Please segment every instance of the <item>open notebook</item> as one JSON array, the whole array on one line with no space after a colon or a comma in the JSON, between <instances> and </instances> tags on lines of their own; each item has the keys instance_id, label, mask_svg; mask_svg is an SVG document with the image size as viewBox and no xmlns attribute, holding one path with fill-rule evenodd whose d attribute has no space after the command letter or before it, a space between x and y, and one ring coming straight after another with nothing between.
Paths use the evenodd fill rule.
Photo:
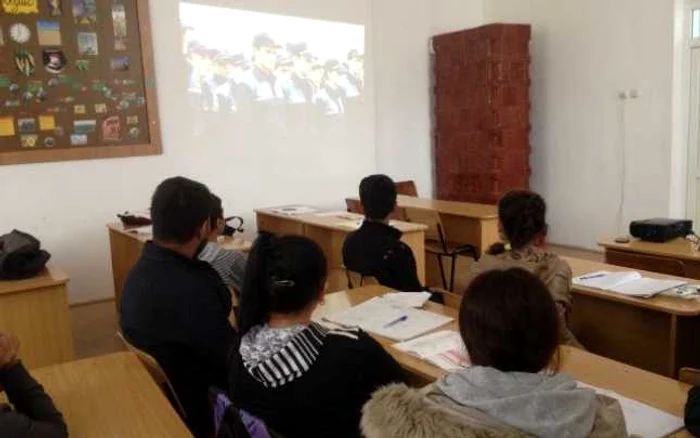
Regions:
<instances>
[{"instance_id":1,"label":"open notebook","mask_svg":"<svg viewBox=\"0 0 700 438\"><path fill-rule=\"evenodd\" d=\"M579 382L578 386L593 389L598 393L616 399L620 402L624 415L627 427L628 434L632 436L638 436L644 438L662 438L680 430L684 427L683 419L672 415L665 412L642 403L622 396L614 392L589 385Z\"/></svg>"},{"instance_id":2,"label":"open notebook","mask_svg":"<svg viewBox=\"0 0 700 438\"><path fill-rule=\"evenodd\" d=\"M398 303L393 300L380 297L376 297L344 311L324 316L324 321L347 327L359 327L366 331L398 341L403 341L414 338L451 322L452 318L434 313L417 309Z\"/></svg>"},{"instance_id":3,"label":"open notebook","mask_svg":"<svg viewBox=\"0 0 700 438\"><path fill-rule=\"evenodd\" d=\"M616 272L602 271L598 271L574 278L573 281L574 285L598 289L618 293L624 295L638 297L650 297L671 289L688 283L681 280L667 280L647 278L643 277L639 272L631 271Z\"/></svg>"},{"instance_id":4,"label":"open notebook","mask_svg":"<svg viewBox=\"0 0 700 438\"><path fill-rule=\"evenodd\" d=\"M424 360L446 371L453 372L468 366L470 362L468 354L459 334L454 331L439 331L402 343L394 344L393 347L399 350L407 353Z\"/></svg>"}]
</instances>

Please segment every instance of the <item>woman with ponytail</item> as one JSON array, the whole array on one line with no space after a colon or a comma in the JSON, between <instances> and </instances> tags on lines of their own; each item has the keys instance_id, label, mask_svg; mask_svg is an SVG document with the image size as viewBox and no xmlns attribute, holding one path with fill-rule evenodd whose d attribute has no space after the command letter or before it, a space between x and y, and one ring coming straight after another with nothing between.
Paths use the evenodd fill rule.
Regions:
<instances>
[{"instance_id":1,"label":"woman with ponytail","mask_svg":"<svg viewBox=\"0 0 700 438\"><path fill-rule=\"evenodd\" d=\"M481 259L471 267L469 277L470 282L480 274L492 270L505 270L511 268L521 268L531 272L540 278L547 286L556 304L560 320L560 343L583 348L568 328L568 317L572 308L572 297L571 293L572 273L567 263L546 248L546 239L548 228L546 221L546 205L544 199L538 194L528 191L512 191L504 196L499 203L499 228L503 242L493 245Z\"/></svg>"},{"instance_id":2,"label":"woman with ponytail","mask_svg":"<svg viewBox=\"0 0 700 438\"><path fill-rule=\"evenodd\" d=\"M344 437L359 438L359 424L362 406L379 387L404 379L401 368L376 341L359 329L326 328L311 321L313 313L323 300L327 274L327 261L320 247L308 238L296 236L274 237L268 234L261 234L251 252L241 294L240 310L238 315L240 344L232 356L229 375L231 400L241 409L261 419L273 430L286 438Z\"/></svg>"}]
</instances>

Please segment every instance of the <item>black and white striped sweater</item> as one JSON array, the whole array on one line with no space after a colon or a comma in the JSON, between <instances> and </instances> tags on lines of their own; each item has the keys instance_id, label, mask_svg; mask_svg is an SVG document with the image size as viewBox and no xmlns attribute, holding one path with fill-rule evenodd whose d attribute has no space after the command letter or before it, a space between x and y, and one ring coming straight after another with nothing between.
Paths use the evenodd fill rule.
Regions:
<instances>
[{"instance_id":1,"label":"black and white striped sweater","mask_svg":"<svg viewBox=\"0 0 700 438\"><path fill-rule=\"evenodd\" d=\"M359 423L362 407L376 389L390 383L404 381L404 376L400 367L377 342L361 330L329 329L313 323L291 337L273 354L262 360L246 362L236 350L232 355L229 376L231 398L237 406L262 419L274 430L287 438L303 437L308 438L325 437L354 438L359 436Z\"/></svg>"}]
</instances>

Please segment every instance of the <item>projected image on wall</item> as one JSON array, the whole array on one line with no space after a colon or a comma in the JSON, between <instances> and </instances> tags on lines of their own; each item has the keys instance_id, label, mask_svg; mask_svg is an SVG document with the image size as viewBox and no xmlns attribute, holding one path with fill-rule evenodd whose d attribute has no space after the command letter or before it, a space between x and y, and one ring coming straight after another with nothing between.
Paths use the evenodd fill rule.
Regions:
<instances>
[{"instance_id":1,"label":"projected image on wall","mask_svg":"<svg viewBox=\"0 0 700 438\"><path fill-rule=\"evenodd\" d=\"M360 25L318 20L182 2L180 6L180 13L183 30L183 51L188 67L188 91L190 106L201 112L231 114L233 118L247 119L260 117L284 117L286 124L296 119L307 122L310 117L341 119L361 108L365 86L365 62L364 58L365 36L364 26Z\"/></svg>"}]
</instances>

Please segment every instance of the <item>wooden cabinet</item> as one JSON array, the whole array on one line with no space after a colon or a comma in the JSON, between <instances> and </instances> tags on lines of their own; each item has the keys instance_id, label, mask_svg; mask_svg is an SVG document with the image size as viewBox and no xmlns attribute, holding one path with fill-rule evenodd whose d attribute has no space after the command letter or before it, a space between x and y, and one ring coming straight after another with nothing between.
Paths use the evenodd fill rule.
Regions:
<instances>
[{"instance_id":1,"label":"wooden cabinet","mask_svg":"<svg viewBox=\"0 0 700 438\"><path fill-rule=\"evenodd\" d=\"M472 29L433 37L434 55L435 148L436 186L438 199L485 203L496 203L503 193L513 189L528 188L531 171L529 163L530 150L529 47L531 29L529 25L494 24Z\"/></svg>"}]
</instances>

